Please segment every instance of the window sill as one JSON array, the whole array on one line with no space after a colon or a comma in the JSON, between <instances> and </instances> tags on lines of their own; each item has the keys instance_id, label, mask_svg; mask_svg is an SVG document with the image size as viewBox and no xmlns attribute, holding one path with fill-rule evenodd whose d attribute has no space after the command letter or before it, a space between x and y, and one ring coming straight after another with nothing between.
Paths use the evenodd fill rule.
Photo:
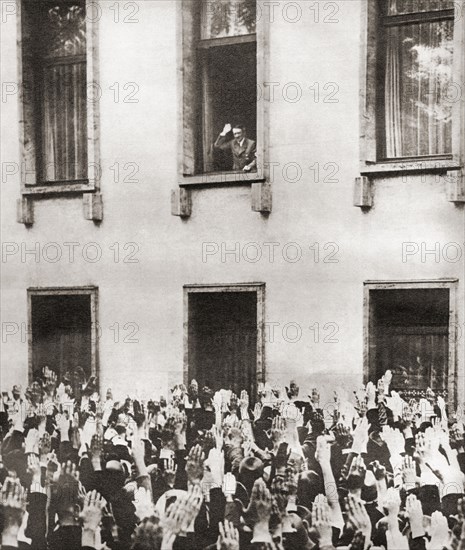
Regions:
<instances>
[{"instance_id":1,"label":"window sill","mask_svg":"<svg viewBox=\"0 0 465 550\"><path fill-rule=\"evenodd\" d=\"M81 194L87 192L95 192L96 188L94 184L84 180L79 180L79 181L63 183L63 182L46 184L26 185L22 187L22 195L30 196L39 195L44 196L60 194Z\"/></svg>"},{"instance_id":2,"label":"window sill","mask_svg":"<svg viewBox=\"0 0 465 550\"><path fill-rule=\"evenodd\" d=\"M234 184L239 185L265 181L264 174L260 170L257 172L252 172L234 171L199 174L199 175L192 176L182 175L178 185L185 187L223 184L234 185Z\"/></svg>"},{"instance_id":3,"label":"window sill","mask_svg":"<svg viewBox=\"0 0 465 550\"><path fill-rule=\"evenodd\" d=\"M443 158L434 159L430 158L424 159L411 159L391 161L387 161L370 164L362 163L360 173L363 176L371 176L371 177L387 175L394 175L407 172L414 173L424 173L429 172L431 173L446 172L450 170L460 170L462 167L459 162L451 158Z\"/></svg>"}]
</instances>

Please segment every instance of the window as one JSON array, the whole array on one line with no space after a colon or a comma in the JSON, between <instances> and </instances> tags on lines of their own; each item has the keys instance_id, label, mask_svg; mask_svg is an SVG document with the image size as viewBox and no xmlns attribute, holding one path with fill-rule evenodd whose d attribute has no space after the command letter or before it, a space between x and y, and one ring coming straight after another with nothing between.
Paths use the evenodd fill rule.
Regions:
<instances>
[{"instance_id":1,"label":"window","mask_svg":"<svg viewBox=\"0 0 465 550\"><path fill-rule=\"evenodd\" d=\"M181 184L251 180L256 181L263 179L263 165L265 102L257 103L258 82L264 81L265 67L264 44L264 23L257 20L257 0L204 0L200 1L184 0L181 5L182 73L180 172Z\"/></svg>"},{"instance_id":2,"label":"window","mask_svg":"<svg viewBox=\"0 0 465 550\"><path fill-rule=\"evenodd\" d=\"M96 179L98 173L95 142L96 136L96 104L92 97L93 74L95 63L94 38L95 22L98 18L96 13L88 12L85 0L23 0L21 10L21 40L22 69L20 77L23 84L22 104L23 152L24 167L23 192L27 193L57 191L57 186L79 191L95 189Z\"/></svg>"},{"instance_id":3,"label":"window","mask_svg":"<svg viewBox=\"0 0 465 550\"><path fill-rule=\"evenodd\" d=\"M364 0L363 22L366 41L362 41L362 54L360 102L361 126L361 175L404 170L459 170L463 164L463 144L464 126L462 114L461 87L464 73L462 44L465 31L460 3L449 0Z\"/></svg>"},{"instance_id":4,"label":"window","mask_svg":"<svg viewBox=\"0 0 465 550\"><path fill-rule=\"evenodd\" d=\"M382 21L384 44L380 51L380 84L379 127L383 139L379 139L380 155L384 159L446 155L452 153L452 103L449 96L452 79L454 12L453 0L392 0L381 3L383 7Z\"/></svg>"},{"instance_id":5,"label":"window","mask_svg":"<svg viewBox=\"0 0 465 550\"><path fill-rule=\"evenodd\" d=\"M454 338L456 327L454 321L454 288L452 284L446 283L429 284L423 283L398 284L368 284L366 290L367 335L366 340L367 362L365 371L368 379L375 382L389 369L393 372L392 388L408 398L423 396L428 386L440 395L447 396L453 401L455 397L454 362L455 355Z\"/></svg>"},{"instance_id":6,"label":"window","mask_svg":"<svg viewBox=\"0 0 465 550\"><path fill-rule=\"evenodd\" d=\"M29 369L31 379L39 376L44 366L47 366L56 372L60 380L67 373L73 373L79 366L87 380L92 375L96 375L97 365L97 351L96 347L97 337L97 289L32 289L28 290L29 304Z\"/></svg>"},{"instance_id":7,"label":"window","mask_svg":"<svg viewBox=\"0 0 465 550\"><path fill-rule=\"evenodd\" d=\"M199 128L201 135L196 138L202 142L203 172L218 172L243 168L234 162L233 155L243 154L247 165L253 163L254 150L247 155L247 151L230 146L240 142L233 137L234 126L245 125L246 133L241 138L256 141L256 103L257 99L256 58L256 9L255 0L230 1L218 0L199 3L201 11L200 38L198 42L201 86L202 92L200 109L202 122ZM232 126L228 134L216 140L226 123Z\"/></svg>"},{"instance_id":8,"label":"window","mask_svg":"<svg viewBox=\"0 0 465 550\"><path fill-rule=\"evenodd\" d=\"M263 304L264 284L250 285L208 286L185 286L185 359L185 379L186 383L195 377L201 387L206 384L215 391L223 388L233 390L238 396L242 389L247 389L251 396L255 395L257 382L263 381Z\"/></svg>"}]
</instances>

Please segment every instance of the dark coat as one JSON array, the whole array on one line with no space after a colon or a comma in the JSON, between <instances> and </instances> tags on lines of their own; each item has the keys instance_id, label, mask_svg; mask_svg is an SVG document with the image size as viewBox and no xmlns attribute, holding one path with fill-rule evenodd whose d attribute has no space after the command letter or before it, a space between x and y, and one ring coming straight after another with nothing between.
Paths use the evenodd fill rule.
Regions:
<instances>
[{"instance_id":1,"label":"dark coat","mask_svg":"<svg viewBox=\"0 0 465 550\"><path fill-rule=\"evenodd\" d=\"M242 146L234 139L230 140L225 136L219 135L214 145L215 149L226 150L230 150L233 158L233 165L232 170L243 170L245 166L252 164L251 169L253 170L256 165L256 142L245 137Z\"/></svg>"}]
</instances>

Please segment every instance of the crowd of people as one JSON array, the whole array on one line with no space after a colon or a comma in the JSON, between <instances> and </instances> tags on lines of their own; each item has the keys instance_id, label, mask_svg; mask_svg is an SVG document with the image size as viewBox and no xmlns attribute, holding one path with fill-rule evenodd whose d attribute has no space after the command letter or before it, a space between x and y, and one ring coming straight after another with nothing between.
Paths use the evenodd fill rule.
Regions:
<instances>
[{"instance_id":1,"label":"crowd of people","mask_svg":"<svg viewBox=\"0 0 465 550\"><path fill-rule=\"evenodd\" d=\"M95 378L84 382L77 372L58 378L47 366L40 375L23 393L19 385L3 395L0 405L1 461L0 465L2 550L16 548L38 550L205 550L329 550L334 548L404 550L465 550L464 447L464 420L459 412L449 410L445 400L429 389L423 399L406 401L390 387L393 377L388 370L376 384L370 382L349 396L339 389L330 404L321 404L317 388L304 395L294 381L284 388L259 385L257 395L249 396L245 390L238 395L225 389L215 392L192 381L189 386L175 386L168 397L145 401L134 399L114 400L110 389L100 398Z\"/></svg>"}]
</instances>

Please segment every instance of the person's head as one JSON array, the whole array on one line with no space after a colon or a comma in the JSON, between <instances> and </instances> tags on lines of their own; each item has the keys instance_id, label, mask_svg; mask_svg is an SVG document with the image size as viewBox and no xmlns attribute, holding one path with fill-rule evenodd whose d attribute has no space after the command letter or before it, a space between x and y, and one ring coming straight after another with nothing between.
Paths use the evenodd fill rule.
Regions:
<instances>
[{"instance_id":1,"label":"person's head","mask_svg":"<svg viewBox=\"0 0 465 550\"><path fill-rule=\"evenodd\" d=\"M239 123L233 125L232 129L234 137L237 141L241 141L242 139L246 137L246 129L244 125Z\"/></svg>"}]
</instances>

